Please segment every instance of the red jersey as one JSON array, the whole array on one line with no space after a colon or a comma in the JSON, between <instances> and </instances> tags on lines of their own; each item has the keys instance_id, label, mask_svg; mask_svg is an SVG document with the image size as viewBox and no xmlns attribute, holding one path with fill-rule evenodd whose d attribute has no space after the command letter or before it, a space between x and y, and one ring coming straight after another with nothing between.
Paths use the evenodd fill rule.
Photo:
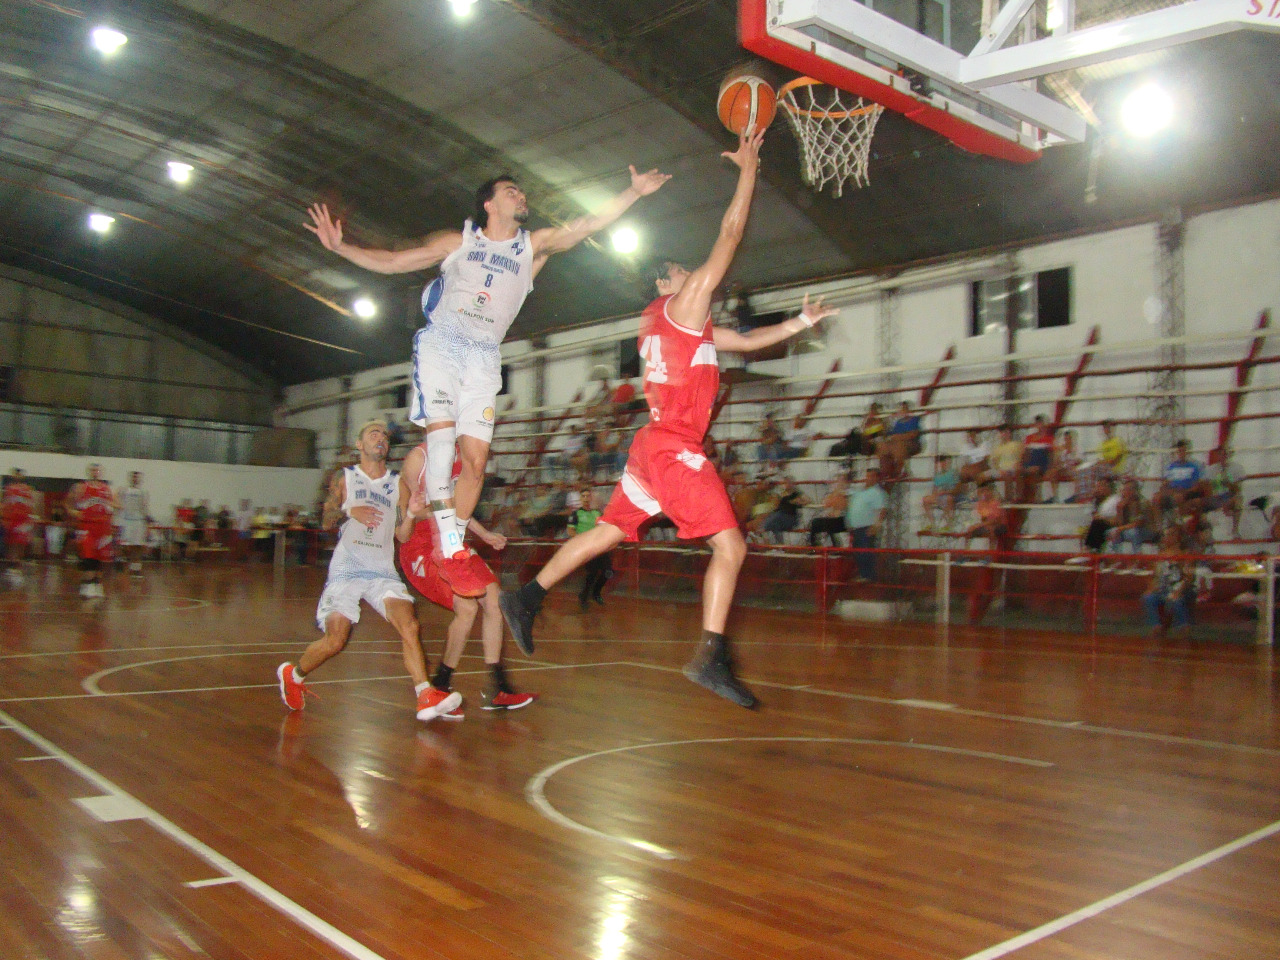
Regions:
<instances>
[{"instance_id":1,"label":"red jersey","mask_svg":"<svg viewBox=\"0 0 1280 960\"><path fill-rule=\"evenodd\" d=\"M79 484L73 507L79 512L79 521L80 525L109 523L114 513L114 499L110 484L105 481L86 480Z\"/></svg>"},{"instance_id":2,"label":"red jersey","mask_svg":"<svg viewBox=\"0 0 1280 960\"><path fill-rule=\"evenodd\" d=\"M26 483L18 482L10 482L3 487L3 505L0 509L4 524L14 526L26 523L35 512L37 497L35 490Z\"/></svg>"},{"instance_id":3,"label":"red jersey","mask_svg":"<svg viewBox=\"0 0 1280 960\"><path fill-rule=\"evenodd\" d=\"M643 311L638 353L645 359L644 394L650 409L650 428L669 432L699 445L707 432L719 385L718 359L712 336L713 323L709 315L700 333L675 325L666 310L670 295L655 300Z\"/></svg>"},{"instance_id":4,"label":"red jersey","mask_svg":"<svg viewBox=\"0 0 1280 960\"><path fill-rule=\"evenodd\" d=\"M1054 433L1047 427L1032 431L1024 441L1024 448L1028 450L1034 450L1051 451L1054 446Z\"/></svg>"}]
</instances>

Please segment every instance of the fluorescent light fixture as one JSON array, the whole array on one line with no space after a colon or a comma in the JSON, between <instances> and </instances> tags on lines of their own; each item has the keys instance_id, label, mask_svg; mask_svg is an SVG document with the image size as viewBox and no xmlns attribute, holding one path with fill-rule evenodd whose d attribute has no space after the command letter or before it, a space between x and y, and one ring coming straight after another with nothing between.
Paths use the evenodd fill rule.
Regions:
<instances>
[{"instance_id":1,"label":"fluorescent light fixture","mask_svg":"<svg viewBox=\"0 0 1280 960\"><path fill-rule=\"evenodd\" d=\"M1065 15L1062 0L1048 0L1045 17L1045 27L1051 33L1055 32L1065 24Z\"/></svg>"},{"instance_id":2,"label":"fluorescent light fixture","mask_svg":"<svg viewBox=\"0 0 1280 960\"><path fill-rule=\"evenodd\" d=\"M469 16L473 7L477 0L449 0L451 6L455 15L460 18L465 18Z\"/></svg>"},{"instance_id":3,"label":"fluorescent light fixture","mask_svg":"<svg viewBox=\"0 0 1280 960\"><path fill-rule=\"evenodd\" d=\"M100 212L93 212L89 214L88 223L89 229L101 234L109 232L115 221L115 218Z\"/></svg>"},{"instance_id":4,"label":"fluorescent light fixture","mask_svg":"<svg viewBox=\"0 0 1280 960\"><path fill-rule=\"evenodd\" d=\"M1121 121L1127 132L1134 137L1144 138L1152 136L1169 126L1173 119L1174 103L1169 94L1157 84L1150 83L1137 88L1126 97L1121 107Z\"/></svg>"},{"instance_id":5,"label":"fluorescent light fixture","mask_svg":"<svg viewBox=\"0 0 1280 960\"><path fill-rule=\"evenodd\" d=\"M91 38L93 46L105 55L112 55L119 51L128 41L127 36L114 28L103 26L99 26L92 31Z\"/></svg>"},{"instance_id":6,"label":"fluorescent light fixture","mask_svg":"<svg viewBox=\"0 0 1280 960\"><path fill-rule=\"evenodd\" d=\"M353 312L361 319L372 319L377 313L377 306L370 298L362 297L354 301L352 305Z\"/></svg>"},{"instance_id":7,"label":"fluorescent light fixture","mask_svg":"<svg viewBox=\"0 0 1280 960\"><path fill-rule=\"evenodd\" d=\"M620 227L612 233L611 239L614 250L619 253L626 254L634 253L639 248L639 237L636 231L629 227Z\"/></svg>"},{"instance_id":8,"label":"fluorescent light fixture","mask_svg":"<svg viewBox=\"0 0 1280 960\"><path fill-rule=\"evenodd\" d=\"M177 183L183 184L189 182L194 169L193 165L181 161L171 160L167 163L168 174L171 180Z\"/></svg>"}]
</instances>

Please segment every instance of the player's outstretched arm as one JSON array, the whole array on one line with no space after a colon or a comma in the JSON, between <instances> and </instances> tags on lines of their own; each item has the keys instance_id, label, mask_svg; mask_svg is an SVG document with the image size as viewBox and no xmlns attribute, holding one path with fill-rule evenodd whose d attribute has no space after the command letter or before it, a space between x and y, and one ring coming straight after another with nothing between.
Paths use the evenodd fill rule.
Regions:
<instances>
[{"instance_id":1,"label":"player's outstretched arm","mask_svg":"<svg viewBox=\"0 0 1280 960\"><path fill-rule=\"evenodd\" d=\"M811 328L822 319L838 314L838 309L824 304L820 298L811 304L806 293L801 309L797 315L779 323L755 329L743 334L729 328L713 327L713 339L717 350L731 352L750 352L774 345Z\"/></svg>"},{"instance_id":2,"label":"player's outstretched arm","mask_svg":"<svg viewBox=\"0 0 1280 960\"><path fill-rule=\"evenodd\" d=\"M728 270L745 231L754 192L759 163L759 153L764 137L763 130L751 137L740 137L738 150L721 154L739 167L739 175L734 194L723 217L718 237L706 262L692 272L685 281L680 291L668 303L667 312L678 325L700 331L709 312L712 297Z\"/></svg>"},{"instance_id":3,"label":"player's outstretched arm","mask_svg":"<svg viewBox=\"0 0 1280 960\"><path fill-rule=\"evenodd\" d=\"M530 236L535 257L535 269L539 268L549 255L568 250L592 234L612 224L640 198L656 192L671 176L654 169L641 174L634 166L630 166L631 185L593 214L575 219L560 227L544 228L536 231Z\"/></svg>"},{"instance_id":4,"label":"player's outstretched arm","mask_svg":"<svg viewBox=\"0 0 1280 960\"><path fill-rule=\"evenodd\" d=\"M361 248L343 241L341 221L332 217L324 203L310 205L308 212L312 222L303 226L316 235L325 248L366 269L385 274L396 274L423 270L437 265L462 244L462 236L459 231L441 231L431 234L422 246L394 251Z\"/></svg>"},{"instance_id":5,"label":"player's outstretched arm","mask_svg":"<svg viewBox=\"0 0 1280 960\"><path fill-rule=\"evenodd\" d=\"M490 547L496 550L503 550L507 544L507 538L500 533L490 531L473 517L468 521L467 529L475 534Z\"/></svg>"}]
</instances>

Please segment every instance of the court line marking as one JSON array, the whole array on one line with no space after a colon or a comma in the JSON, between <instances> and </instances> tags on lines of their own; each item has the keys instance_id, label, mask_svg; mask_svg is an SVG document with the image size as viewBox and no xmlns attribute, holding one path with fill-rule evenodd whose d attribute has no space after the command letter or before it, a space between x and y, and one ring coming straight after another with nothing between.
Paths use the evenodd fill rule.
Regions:
<instances>
[{"instance_id":1,"label":"court line marking","mask_svg":"<svg viewBox=\"0 0 1280 960\"><path fill-rule=\"evenodd\" d=\"M184 886L195 889L213 886L235 883L240 882L234 877L226 876L228 877L218 877L200 880L184 882Z\"/></svg>"},{"instance_id":2,"label":"court line marking","mask_svg":"<svg viewBox=\"0 0 1280 960\"><path fill-rule=\"evenodd\" d=\"M196 838L124 790L113 782L5 712L0 711L0 719L36 747L57 758L68 768L99 788L103 793L125 803L135 804L143 813L141 819L203 860L220 873L245 887L248 891L299 925L354 960L386 960L379 955L309 911L234 862Z\"/></svg>"},{"instance_id":3,"label":"court line marking","mask_svg":"<svg viewBox=\"0 0 1280 960\"><path fill-rule=\"evenodd\" d=\"M995 960L1028 945L1047 938L1065 929L1117 906L1280 832L1280 821L1277 821L1119 892L1041 926L969 956L964 960Z\"/></svg>"},{"instance_id":4,"label":"court line marking","mask_svg":"<svg viewBox=\"0 0 1280 960\"><path fill-rule=\"evenodd\" d=\"M642 839L610 834L582 824L557 810L545 796L545 784L558 772L576 763L608 755L640 750L700 744L763 743L783 742L796 743L830 743L887 746L938 752L1044 768L1054 767L1051 762L941 745L880 739L792 736L788 737L743 737L705 738L636 744L591 752L568 758L543 769L527 781L525 791L527 801L546 818L568 829L611 842L624 844L665 860L686 859L683 855Z\"/></svg>"},{"instance_id":5,"label":"court line marking","mask_svg":"<svg viewBox=\"0 0 1280 960\"><path fill-rule=\"evenodd\" d=\"M37 762L42 761L57 760L57 757L50 755L39 755L37 756L32 756L16 758L16 762Z\"/></svg>"},{"instance_id":6,"label":"court line marking","mask_svg":"<svg viewBox=\"0 0 1280 960\"><path fill-rule=\"evenodd\" d=\"M187 605L129 607L96 606L93 609L102 614L123 614L165 612L180 612L203 609L214 606L212 601L190 597L156 598L186 601ZM86 608L84 604L73 610L69 608L69 602L74 601L80 602L86 599L68 594L66 599L68 603L57 603L53 601L47 601L47 606L42 605L30 610L31 602L26 603L28 609L20 611L12 607L0 605L0 612L21 612L32 615L43 615L61 613L80 613ZM88 598L91 599L110 599L109 595L105 598ZM34 601L38 604L46 603L46 601Z\"/></svg>"}]
</instances>

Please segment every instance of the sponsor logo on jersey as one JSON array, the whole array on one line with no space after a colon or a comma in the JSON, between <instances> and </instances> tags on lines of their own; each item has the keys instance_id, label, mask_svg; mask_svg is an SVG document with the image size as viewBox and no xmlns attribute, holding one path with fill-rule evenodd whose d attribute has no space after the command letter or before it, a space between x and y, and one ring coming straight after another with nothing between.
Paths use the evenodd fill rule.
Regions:
<instances>
[{"instance_id":1,"label":"sponsor logo on jersey","mask_svg":"<svg viewBox=\"0 0 1280 960\"><path fill-rule=\"evenodd\" d=\"M676 459L683 464L695 471L699 471L707 461L706 457L702 455L696 454L688 450L684 450L677 455Z\"/></svg>"},{"instance_id":2,"label":"sponsor logo on jersey","mask_svg":"<svg viewBox=\"0 0 1280 960\"><path fill-rule=\"evenodd\" d=\"M492 423L495 416L495 409L492 407L486 407L482 412L482 418L485 423Z\"/></svg>"},{"instance_id":3,"label":"sponsor logo on jersey","mask_svg":"<svg viewBox=\"0 0 1280 960\"><path fill-rule=\"evenodd\" d=\"M483 308L487 306L491 298L489 294L484 291L479 291L473 301L473 305L479 308Z\"/></svg>"}]
</instances>

